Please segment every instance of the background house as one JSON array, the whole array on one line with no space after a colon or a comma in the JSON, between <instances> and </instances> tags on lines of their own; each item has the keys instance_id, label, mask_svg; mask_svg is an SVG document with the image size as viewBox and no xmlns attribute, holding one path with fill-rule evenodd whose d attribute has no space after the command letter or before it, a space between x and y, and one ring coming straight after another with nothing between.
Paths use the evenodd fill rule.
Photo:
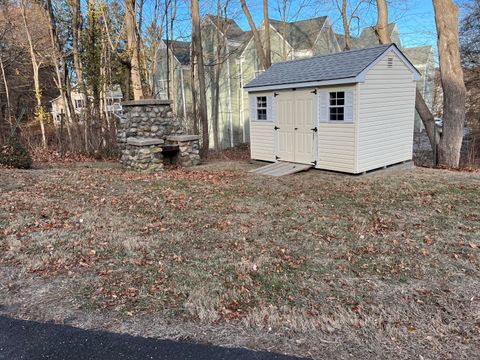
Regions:
<instances>
[{"instance_id":1,"label":"background house","mask_svg":"<svg viewBox=\"0 0 480 360\"><path fill-rule=\"evenodd\" d=\"M154 86L154 98L163 100L168 99L172 99L172 109L182 119L187 119L192 117L191 110L191 65L190 61L191 49L191 42L172 40L162 40L157 56L157 68L153 78ZM189 125L184 121L186 128Z\"/></svg>"},{"instance_id":2,"label":"background house","mask_svg":"<svg viewBox=\"0 0 480 360\"><path fill-rule=\"evenodd\" d=\"M121 103L123 96L121 89L119 85L113 85L106 91L105 95L102 96L103 106L107 113L121 113L122 110ZM65 104L62 97L59 96L51 101L51 113L54 123L59 124L61 120L61 113L65 114ZM77 90L71 91L72 102L75 113L81 117L82 114L85 110L86 103L84 94Z\"/></svg>"},{"instance_id":3,"label":"background house","mask_svg":"<svg viewBox=\"0 0 480 360\"><path fill-rule=\"evenodd\" d=\"M226 148L250 141L250 136L248 95L242 87L264 71L257 55L252 33L248 31L243 31L233 19L208 15L202 21L202 38L204 53L207 100L207 109L209 120L210 145L215 146L214 131L217 127L219 148ZM344 36L333 31L331 23L327 15L299 21L287 22L271 19L269 28L271 47L272 64L288 60L307 58L312 56L339 52L344 49ZM170 96L174 103L174 110L181 116L185 115L185 126L191 130L191 69L189 52L190 42L173 42L169 49L173 59L170 63L170 83L173 90ZM389 30L391 39L404 53L410 61L422 74L422 80L416 84L430 107L433 103L435 63L433 49L429 46L410 48L403 48L399 31L396 23L390 23ZM351 37L352 49L359 49L379 44L373 27L365 27L358 37ZM165 98L166 65L162 65L159 69L157 77L160 91L156 94L156 98ZM262 41L266 30L263 22L257 27ZM415 125L417 129L423 128L420 119L417 115ZM165 64L166 48L159 53ZM218 118L216 123L214 113L218 102Z\"/></svg>"}]
</instances>

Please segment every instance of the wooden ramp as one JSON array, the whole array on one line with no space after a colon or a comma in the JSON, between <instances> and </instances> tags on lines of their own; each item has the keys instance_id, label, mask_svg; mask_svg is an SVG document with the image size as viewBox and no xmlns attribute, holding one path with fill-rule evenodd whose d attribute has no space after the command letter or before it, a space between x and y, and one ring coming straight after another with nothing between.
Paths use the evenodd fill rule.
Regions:
<instances>
[{"instance_id":1,"label":"wooden ramp","mask_svg":"<svg viewBox=\"0 0 480 360\"><path fill-rule=\"evenodd\" d=\"M293 174L298 172L305 171L313 167L313 164L304 164L285 162L277 162L249 171L251 173L273 176L277 177L282 176Z\"/></svg>"}]
</instances>

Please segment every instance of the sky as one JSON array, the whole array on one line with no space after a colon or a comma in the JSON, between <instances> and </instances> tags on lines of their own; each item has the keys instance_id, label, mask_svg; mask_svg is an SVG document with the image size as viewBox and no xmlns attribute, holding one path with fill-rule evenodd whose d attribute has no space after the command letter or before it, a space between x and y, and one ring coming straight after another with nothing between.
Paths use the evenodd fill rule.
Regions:
<instances>
[{"instance_id":1,"label":"sky","mask_svg":"<svg viewBox=\"0 0 480 360\"><path fill-rule=\"evenodd\" d=\"M396 22L401 35L402 44L405 48L424 45L432 45L436 50L436 32L432 0L389 0L389 22ZM288 0L289 6L288 17L289 21L328 15L336 32L343 33L343 29L339 12L335 4L335 0ZM189 40L190 36L191 21L189 10L190 0L178 0L178 6L175 30L175 38ZM376 22L376 0L364 0L364 6L358 11L360 26L352 25L351 34L356 37L364 26L373 26ZM250 30L248 23L243 13L239 0L228 0L227 15L235 20L243 30ZM256 24L260 24L263 18L263 0L246 0ZM200 0L201 16L209 13L216 14L217 0ZM280 19L281 17L278 9L283 0L269 0L269 18ZM353 5L359 0L348 0Z\"/></svg>"}]
</instances>

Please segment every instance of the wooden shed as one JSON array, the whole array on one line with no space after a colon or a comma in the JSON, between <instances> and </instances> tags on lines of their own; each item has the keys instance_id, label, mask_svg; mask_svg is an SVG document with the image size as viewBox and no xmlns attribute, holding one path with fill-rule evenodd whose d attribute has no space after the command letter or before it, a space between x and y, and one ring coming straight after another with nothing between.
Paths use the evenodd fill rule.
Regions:
<instances>
[{"instance_id":1,"label":"wooden shed","mask_svg":"<svg viewBox=\"0 0 480 360\"><path fill-rule=\"evenodd\" d=\"M391 44L319 56L275 64L244 87L249 94L251 149L251 158L272 162L281 161L313 165L317 168L356 174L412 159L416 82L422 76L395 44Z\"/></svg>"}]
</instances>

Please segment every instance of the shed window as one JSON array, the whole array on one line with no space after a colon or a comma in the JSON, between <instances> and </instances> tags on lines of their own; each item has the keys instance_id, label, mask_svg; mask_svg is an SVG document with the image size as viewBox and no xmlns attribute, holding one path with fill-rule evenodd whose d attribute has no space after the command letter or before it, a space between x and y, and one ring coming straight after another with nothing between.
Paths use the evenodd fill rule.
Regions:
<instances>
[{"instance_id":1,"label":"shed window","mask_svg":"<svg viewBox=\"0 0 480 360\"><path fill-rule=\"evenodd\" d=\"M267 97L265 96L259 96L261 97L256 97L257 113L257 120L267 120Z\"/></svg>"},{"instance_id":2,"label":"shed window","mask_svg":"<svg viewBox=\"0 0 480 360\"><path fill-rule=\"evenodd\" d=\"M345 93L346 92L343 91L339 92L330 92L329 95L330 99L329 100L329 120L332 121L344 121L345 109Z\"/></svg>"}]
</instances>

